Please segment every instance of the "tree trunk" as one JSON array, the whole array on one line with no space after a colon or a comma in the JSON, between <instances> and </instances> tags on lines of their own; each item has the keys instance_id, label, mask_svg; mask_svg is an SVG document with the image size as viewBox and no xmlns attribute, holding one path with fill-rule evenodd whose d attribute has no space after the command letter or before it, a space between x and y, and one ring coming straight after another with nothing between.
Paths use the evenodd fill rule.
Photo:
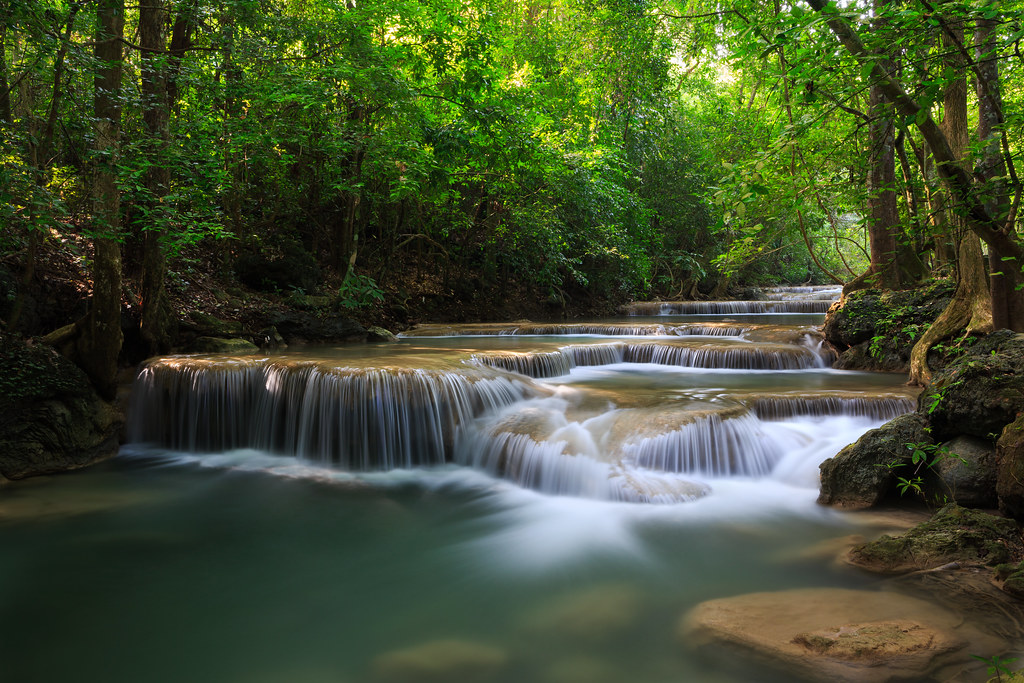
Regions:
<instances>
[{"instance_id":1,"label":"tree trunk","mask_svg":"<svg viewBox=\"0 0 1024 683\"><path fill-rule=\"evenodd\" d=\"M10 83L6 58L6 48L7 26L10 9L9 0L0 0L0 123L10 124L13 120L10 93Z\"/></svg>"},{"instance_id":2,"label":"tree trunk","mask_svg":"<svg viewBox=\"0 0 1024 683\"><path fill-rule=\"evenodd\" d=\"M163 57L166 46L165 24L166 18L165 0L147 0L139 9L139 31L142 50L141 87L143 106L143 122L148 139L145 146L148 164L143 181L148 193L147 201L146 224L141 226L143 233L143 252L141 298L142 308L140 331L151 355L167 353L171 348L172 324L170 306L165 286L167 266L163 242L164 235L162 210L164 197L169 193L170 177L167 156L169 141L169 107Z\"/></svg>"},{"instance_id":3,"label":"tree trunk","mask_svg":"<svg viewBox=\"0 0 1024 683\"><path fill-rule=\"evenodd\" d=\"M895 186L895 127L893 121L893 108L876 85L870 88L869 163L867 210L867 222L870 250L870 274L869 279L874 287L894 290L900 286L901 279L897 253L897 232L899 224Z\"/></svg>"},{"instance_id":4,"label":"tree trunk","mask_svg":"<svg viewBox=\"0 0 1024 683\"><path fill-rule=\"evenodd\" d=\"M94 256L92 272L93 289L88 313L81 327L76 349L78 361L104 398L113 399L116 393L117 362L122 343L120 322L121 266L121 251L119 239L120 196L116 184L116 157L119 149L120 107L120 89L122 66L122 43L124 20L124 0L98 0L95 57L99 65L95 76L94 115L95 150L97 161L93 191L94 209Z\"/></svg>"},{"instance_id":5,"label":"tree trunk","mask_svg":"<svg viewBox=\"0 0 1024 683\"><path fill-rule=\"evenodd\" d=\"M986 186L987 197L986 206L990 213L1004 225L1004 232L1014 228L1009 218L1010 205L1005 178L1008 170L1000 148L1002 111L1002 102L995 42L996 20L978 18L976 26L976 49L978 110L978 139L983 143L976 173ZM1010 268L1021 268L1016 262L1002 262L993 251L989 251L989 258L993 324L996 329L1012 327L1011 320L1024 318L1024 311L1019 310L1021 298L1012 291L1011 279L1003 272Z\"/></svg>"},{"instance_id":6,"label":"tree trunk","mask_svg":"<svg viewBox=\"0 0 1024 683\"><path fill-rule=\"evenodd\" d=\"M987 332L992 330L992 306L979 237L969 231L960 206L954 201L946 201L944 225L950 230L949 237L957 246L957 287L948 306L915 344L911 354L910 382L923 385L930 380L931 372L927 362L927 354L934 344L962 330L970 332ZM952 153L958 160L965 158L968 142L967 88L966 77L959 77L946 84L943 103L943 119L940 125ZM952 43L957 38L947 37L943 42L946 66L962 74L966 66ZM962 28L959 37L962 43Z\"/></svg>"}]
</instances>

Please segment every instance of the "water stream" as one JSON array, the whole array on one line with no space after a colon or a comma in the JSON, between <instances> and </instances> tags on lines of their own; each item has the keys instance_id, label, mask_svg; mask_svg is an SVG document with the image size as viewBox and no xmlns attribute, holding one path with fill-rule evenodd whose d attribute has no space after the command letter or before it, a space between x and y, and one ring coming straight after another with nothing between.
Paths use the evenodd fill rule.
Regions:
<instances>
[{"instance_id":1,"label":"water stream","mask_svg":"<svg viewBox=\"0 0 1024 683\"><path fill-rule=\"evenodd\" d=\"M431 326L415 329L396 344L309 348L253 357L181 356L155 360L141 369L133 391L128 441L119 459L79 473L18 485L0 499L0 681L169 682L473 681L629 682L770 680L753 668L727 671L691 653L677 635L679 618L693 605L710 598L793 587L866 585L870 579L833 563L830 542L863 529L862 522L816 505L818 464L867 430L915 405L902 376L834 371L815 331L835 290L779 290L767 300L681 314L677 305L635 305L622 319L582 324ZM462 658L456 677L438 662Z\"/></svg>"}]
</instances>

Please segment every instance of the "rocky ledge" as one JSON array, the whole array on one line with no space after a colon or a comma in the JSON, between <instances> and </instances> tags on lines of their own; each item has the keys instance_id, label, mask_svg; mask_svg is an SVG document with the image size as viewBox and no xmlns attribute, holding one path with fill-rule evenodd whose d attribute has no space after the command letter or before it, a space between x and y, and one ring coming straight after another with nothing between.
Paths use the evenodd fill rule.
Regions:
<instances>
[{"instance_id":1,"label":"rocky ledge","mask_svg":"<svg viewBox=\"0 0 1024 683\"><path fill-rule=\"evenodd\" d=\"M43 345L31 346L10 336L0 334L0 479L12 480L82 467L113 456L117 451L119 434L124 419L116 408L100 399L81 370L50 347Z\"/></svg>"}]
</instances>

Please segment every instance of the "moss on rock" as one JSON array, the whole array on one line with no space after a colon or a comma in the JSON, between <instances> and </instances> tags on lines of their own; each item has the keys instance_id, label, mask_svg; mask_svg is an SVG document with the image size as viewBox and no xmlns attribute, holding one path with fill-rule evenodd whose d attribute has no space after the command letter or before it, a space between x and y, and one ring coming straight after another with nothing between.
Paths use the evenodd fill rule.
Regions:
<instances>
[{"instance_id":1,"label":"moss on rock","mask_svg":"<svg viewBox=\"0 0 1024 683\"><path fill-rule=\"evenodd\" d=\"M993 566L1020 558L1024 553L1020 530L1017 524L1012 520L950 504L938 511L931 519L896 537L885 535L874 541L854 547L848 555L849 561L859 567L882 573L900 573L931 568L952 562L975 563Z\"/></svg>"}]
</instances>

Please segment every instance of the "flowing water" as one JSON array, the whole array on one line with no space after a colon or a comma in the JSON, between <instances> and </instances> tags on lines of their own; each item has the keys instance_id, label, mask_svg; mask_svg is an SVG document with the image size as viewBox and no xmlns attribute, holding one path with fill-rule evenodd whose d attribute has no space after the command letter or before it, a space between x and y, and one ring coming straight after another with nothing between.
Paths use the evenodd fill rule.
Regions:
<instances>
[{"instance_id":1,"label":"flowing water","mask_svg":"<svg viewBox=\"0 0 1024 683\"><path fill-rule=\"evenodd\" d=\"M796 587L867 585L868 579L831 561L829 541L865 530L853 518L816 506L818 464L868 429L913 408L914 398L899 375L835 372L815 330L836 291L778 289L766 301L686 308L680 304L636 304L621 319L584 324L429 326L414 330L397 344L312 348L252 357L182 356L156 360L142 368L133 389L128 440L119 458L88 471L12 486L0 499L0 680L101 682L533 681L628 682L769 680L754 668L725 670L689 651L678 635L678 621L689 608L709 598Z\"/></svg>"}]
</instances>

